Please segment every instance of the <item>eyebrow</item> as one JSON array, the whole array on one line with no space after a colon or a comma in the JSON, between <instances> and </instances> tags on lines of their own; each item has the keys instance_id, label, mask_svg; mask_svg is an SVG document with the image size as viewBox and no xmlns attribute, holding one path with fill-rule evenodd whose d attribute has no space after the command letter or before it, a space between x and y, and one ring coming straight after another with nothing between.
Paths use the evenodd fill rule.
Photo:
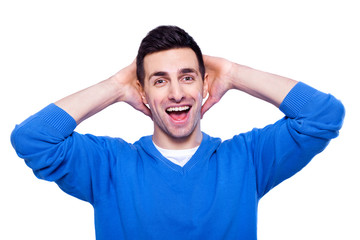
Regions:
<instances>
[{"instance_id":1,"label":"eyebrow","mask_svg":"<svg viewBox=\"0 0 360 240\"><path fill-rule=\"evenodd\" d=\"M150 80L154 75L155 77L162 76L168 76L168 73L163 71L157 71L159 72L155 72L150 75L149 78Z\"/></svg>"},{"instance_id":2,"label":"eyebrow","mask_svg":"<svg viewBox=\"0 0 360 240\"><path fill-rule=\"evenodd\" d=\"M198 75L198 71L192 68L183 68L179 70L178 73L179 74L196 73L194 74ZM153 73L149 76L149 80L150 79L155 76L155 77L159 77L159 76L161 77L170 75L167 73L169 72L162 71L158 71Z\"/></svg>"},{"instance_id":3,"label":"eyebrow","mask_svg":"<svg viewBox=\"0 0 360 240\"><path fill-rule=\"evenodd\" d=\"M192 68L182 68L184 69L180 69L179 72L181 74L192 73L196 73L194 74L198 75L198 71Z\"/></svg>"}]
</instances>

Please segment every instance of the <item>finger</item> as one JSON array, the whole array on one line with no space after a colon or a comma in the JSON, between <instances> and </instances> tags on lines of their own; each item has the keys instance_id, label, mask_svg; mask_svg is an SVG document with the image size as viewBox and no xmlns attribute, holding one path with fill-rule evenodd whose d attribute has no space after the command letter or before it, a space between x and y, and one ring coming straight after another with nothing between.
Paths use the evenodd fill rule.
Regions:
<instances>
[{"instance_id":1,"label":"finger","mask_svg":"<svg viewBox=\"0 0 360 240\"><path fill-rule=\"evenodd\" d=\"M137 110L141 111L143 113L148 116L152 119L152 115L150 109L144 104L142 104Z\"/></svg>"},{"instance_id":2,"label":"finger","mask_svg":"<svg viewBox=\"0 0 360 240\"><path fill-rule=\"evenodd\" d=\"M215 57L213 57L209 55L203 55L203 59L205 64L210 63L208 62L212 62L210 61Z\"/></svg>"},{"instance_id":3,"label":"finger","mask_svg":"<svg viewBox=\"0 0 360 240\"><path fill-rule=\"evenodd\" d=\"M150 110L146 105L141 102L137 103L130 104L133 108L152 118L152 115Z\"/></svg>"},{"instance_id":4,"label":"finger","mask_svg":"<svg viewBox=\"0 0 360 240\"><path fill-rule=\"evenodd\" d=\"M216 104L219 100L216 99L210 96L208 98L203 105L201 111L201 117L202 119L204 115L212 106Z\"/></svg>"},{"instance_id":5,"label":"finger","mask_svg":"<svg viewBox=\"0 0 360 240\"><path fill-rule=\"evenodd\" d=\"M210 70L211 69L213 69L213 66L217 65L216 64L216 60L219 58L207 55L203 55L204 65L205 63L206 68Z\"/></svg>"}]
</instances>

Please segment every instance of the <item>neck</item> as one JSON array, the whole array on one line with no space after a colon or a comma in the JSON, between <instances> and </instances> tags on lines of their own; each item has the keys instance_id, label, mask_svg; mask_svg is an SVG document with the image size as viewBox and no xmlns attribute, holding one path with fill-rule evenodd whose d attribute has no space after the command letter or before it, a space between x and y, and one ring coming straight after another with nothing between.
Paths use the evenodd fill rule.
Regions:
<instances>
[{"instance_id":1,"label":"neck","mask_svg":"<svg viewBox=\"0 0 360 240\"><path fill-rule=\"evenodd\" d=\"M172 136L160 130L155 128L153 136L153 140L156 145L162 148L167 149L179 150L184 149L190 149L199 146L202 140L202 133L200 129L200 125L198 125L190 135L182 137L178 137Z\"/></svg>"}]
</instances>

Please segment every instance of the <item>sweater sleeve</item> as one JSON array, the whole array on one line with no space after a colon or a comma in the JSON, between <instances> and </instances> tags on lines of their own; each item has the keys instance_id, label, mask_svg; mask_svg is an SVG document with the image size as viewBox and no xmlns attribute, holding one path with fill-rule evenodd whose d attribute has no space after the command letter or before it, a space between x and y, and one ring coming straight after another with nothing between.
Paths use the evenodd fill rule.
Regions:
<instances>
[{"instance_id":1,"label":"sweater sleeve","mask_svg":"<svg viewBox=\"0 0 360 240\"><path fill-rule=\"evenodd\" d=\"M345 110L341 102L331 95L323 93L303 83L299 82L288 94L280 106L280 109L286 116L274 124L266 127L264 129L252 131L253 145L253 159L256 173L258 197L261 197L275 186L296 173L309 163L314 156L324 150L330 140L338 136L344 118Z\"/></svg>"},{"instance_id":2,"label":"sweater sleeve","mask_svg":"<svg viewBox=\"0 0 360 240\"><path fill-rule=\"evenodd\" d=\"M106 159L106 151L104 138L78 134L74 130L76 126L75 120L63 110L54 104L51 104L42 110L15 127L11 135L11 142L19 157L23 158L25 162L33 171L36 177L49 181L55 181L63 191L78 198L93 203L93 181L94 171L98 171L96 165L107 166L102 161L100 164L101 159Z\"/></svg>"}]
</instances>

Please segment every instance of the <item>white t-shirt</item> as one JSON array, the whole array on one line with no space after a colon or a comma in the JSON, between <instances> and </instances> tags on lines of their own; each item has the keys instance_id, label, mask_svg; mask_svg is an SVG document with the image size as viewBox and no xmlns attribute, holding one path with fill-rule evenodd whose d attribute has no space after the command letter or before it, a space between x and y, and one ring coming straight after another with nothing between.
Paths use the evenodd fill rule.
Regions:
<instances>
[{"instance_id":1,"label":"white t-shirt","mask_svg":"<svg viewBox=\"0 0 360 240\"><path fill-rule=\"evenodd\" d=\"M195 147L195 148L180 150L173 150L165 149L161 148L154 143L155 146L162 155L170 161L182 167L188 162L195 153L197 150L199 146Z\"/></svg>"}]
</instances>

